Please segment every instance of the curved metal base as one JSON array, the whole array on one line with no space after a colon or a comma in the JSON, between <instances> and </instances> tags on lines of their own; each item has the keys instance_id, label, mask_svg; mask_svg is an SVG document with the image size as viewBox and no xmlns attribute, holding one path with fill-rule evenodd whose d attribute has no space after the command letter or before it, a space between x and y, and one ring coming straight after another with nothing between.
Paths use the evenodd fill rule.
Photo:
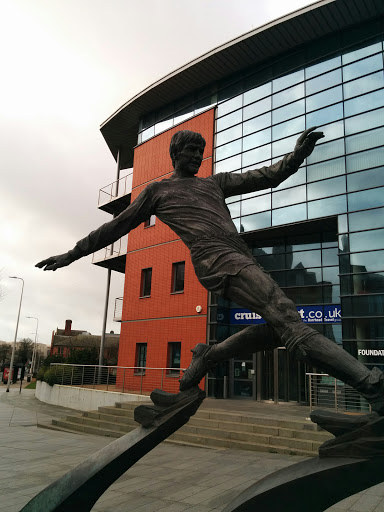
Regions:
<instances>
[{"instance_id":1,"label":"curved metal base","mask_svg":"<svg viewBox=\"0 0 384 512\"><path fill-rule=\"evenodd\" d=\"M338 458L321 458L317 457L280 470L264 478L244 491L225 508L222 512L275 512L280 509L286 512L322 512L334 504L349 496L384 481L384 458L368 459Z\"/></svg>"}]
</instances>

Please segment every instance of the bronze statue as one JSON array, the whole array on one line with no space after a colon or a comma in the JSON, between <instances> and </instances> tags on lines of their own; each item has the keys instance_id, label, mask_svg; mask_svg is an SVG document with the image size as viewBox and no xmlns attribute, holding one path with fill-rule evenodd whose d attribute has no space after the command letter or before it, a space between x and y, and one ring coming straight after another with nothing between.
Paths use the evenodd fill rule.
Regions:
<instances>
[{"instance_id":1,"label":"bronze statue","mask_svg":"<svg viewBox=\"0 0 384 512\"><path fill-rule=\"evenodd\" d=\"M62 255L53 256L35 265L46 270L55 270L113 243L153 215L157 217L171 228L189 248L197 277L205 288L261 315L275 334L271 336L260 335L260 326L250 326L220 343L210 346L200 343L194 348L192 362L179 383L181 392L197 385L209 369L218 362L234 357L243 352L253 352L270 349L283 344L296 357L350 385L366 398L375 412L384 416L384 383L383 374L377 367L370 370L341 348L302 322L294 304L283 292L275 282L258 264L233 224L225 201L227 197L275 187L292 175L312 152L317 141L324 136L313 127L308 129L298 138L294 151L275 164L242 173L222 173L201 179L196 176L202 162L205 142L200 134L188 131L176 132L171 140L170 151L174 172L171 178L149 184L131 205L118 216L79 241L73 249Z\"/></svg>"}]
</instances>

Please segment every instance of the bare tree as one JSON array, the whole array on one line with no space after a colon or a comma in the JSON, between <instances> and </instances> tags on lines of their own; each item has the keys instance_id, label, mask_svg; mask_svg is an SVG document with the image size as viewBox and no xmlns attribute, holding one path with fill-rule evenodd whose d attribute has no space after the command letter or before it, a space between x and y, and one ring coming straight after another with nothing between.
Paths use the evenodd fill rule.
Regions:
<instances>
[{"instance_id":1,"label":"bare tree","mask_svg":"<svg viewBox=\"0 0 384 512\"><path fill-rule=\"evenodd\" d=\"M11 345L9 344L4 343L0 345L0 364L1 366L7 362L11 361L10 360L11 350Z\"/></svg>"},{"instance_id":2,"label":"bare tree","mask_svg":"<svg viewBox=\"0 0 384 512\"><path fill-rule=\"evenodd\" d=\"M29 359L30 360L31 360L33 351L33 345L34 345L33 341L29 338L23 338L18 344L17 350L16 353L16 361L21 363L25 365Z\"/></svg>"}]
</instances>

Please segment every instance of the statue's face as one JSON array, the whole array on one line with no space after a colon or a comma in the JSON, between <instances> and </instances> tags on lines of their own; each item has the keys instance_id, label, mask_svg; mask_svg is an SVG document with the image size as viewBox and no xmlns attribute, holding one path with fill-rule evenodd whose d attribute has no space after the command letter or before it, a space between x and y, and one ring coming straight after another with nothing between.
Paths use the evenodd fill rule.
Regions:
<instances>
[{"instance_id":1,"label":"statue's face","mask_svg":"<svg viewBox=\"0 0 384 512\"><path fill-rule=\"evenodd\" d=\"M185 175L196 175L198 172L202 162L204 150L204 146L193 142L189 142L180 150L175 159L175 169L182 172Z\"/></svg>"}]
</instances>

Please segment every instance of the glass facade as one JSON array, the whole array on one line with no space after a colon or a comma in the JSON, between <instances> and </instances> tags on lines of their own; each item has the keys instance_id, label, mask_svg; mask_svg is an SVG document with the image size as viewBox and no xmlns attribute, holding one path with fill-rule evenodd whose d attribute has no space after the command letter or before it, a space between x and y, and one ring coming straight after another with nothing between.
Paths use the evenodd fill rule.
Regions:
<instances>
[{"instance_id":1,"label":"glass facade","mask_svg":"<svg viewBox=\"0 0 384 512\"><path fill-rule=\"evenodd\" d=\"M384 168L384 96L383 35L379 20L311 43L306 46L258 67L241 73L183 100L182 108L176 102L165 111L155 113L142 120L139 143L212 105L217 103L214 172L240 172L270 165L292 150L300 133L311 126L318 126L325 134L297 173L276 188L228 198L227 204L238 231L245 234L265 229L264 242L252 246L253 254L297 305L341 304L342 324L330 326L323 324L314 326L367 364L384 367L384 355L377 355L384 347ZM334 233L318 232L300 241L299 231L295 237L271 238L271 229L333 216L336 228ZM240 328L229 323L217 322L217 314L224 315L235 305L220 303L214 297L210 313L210 341L220 341ZM249 360L245 359L237 373L250 375ZM242 393L250 393L248 384L238 383ZM229 370L222 367L223 375Z\"/></svg>"}]
</instances>

